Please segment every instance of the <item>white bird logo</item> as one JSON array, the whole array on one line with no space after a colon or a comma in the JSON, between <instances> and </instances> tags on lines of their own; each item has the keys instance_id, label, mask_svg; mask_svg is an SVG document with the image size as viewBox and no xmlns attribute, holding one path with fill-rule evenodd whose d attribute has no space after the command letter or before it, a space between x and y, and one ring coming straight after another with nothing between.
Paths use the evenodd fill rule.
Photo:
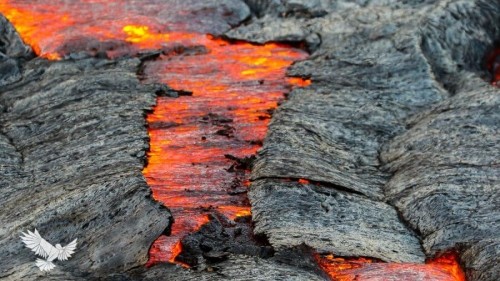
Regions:
<instances>
[{"instance_id":1,"label":"white bird logo","mask_svg":"<svg viewBox=\"0 0 500 281\"><path fill-rule=\"evenodd\" d=\"M55 247L41 237L37 230L35 229L34 233L28 230L28 234L24 233L21 233L25 236L20 236L26 247L32 250L35 254L40 256L45 259L37 259L36 264L41 271L49 271L56 267L53 262L56 259L64 261L68 259L75 252L77 239L74 240L64 247L57 243Z\"/></svg>"}]
</instances>

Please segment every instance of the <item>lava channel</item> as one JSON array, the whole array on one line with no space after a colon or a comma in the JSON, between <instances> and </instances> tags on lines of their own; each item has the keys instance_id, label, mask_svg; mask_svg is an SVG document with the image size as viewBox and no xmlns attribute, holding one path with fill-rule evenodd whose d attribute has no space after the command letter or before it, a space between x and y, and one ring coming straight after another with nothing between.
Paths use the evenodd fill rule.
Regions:
<instances>
[{"instance_id":1,"label":"lava channel","mask_svg":"<svg viewBox=\"0 0 500 281\"><path fill-rule=\"evenodd\" d=\"M435 258L427 260L425 264L403 263L385 263L369 258L342 258L331 255L325 255L315 254L315 258L323 271L329 276L332 281L386 281L390 280L399 281L426 281L430 280L437 281L465 281L465 275L459 264L457 254L453 252L449 252Z\"/></svg>"},{"instance_id":2,"label":"lava channel","mask_svg":"<svg viewBox=\"0 0 500 281\"><path fill-rule=\"evenodd\" d=\"M248 182L248 170L238 168L234 160L252 156L259 148L266 133L271 111L276 108L278 103L294 84L304 86L310 82L300 79L286 79L285 70L292 62L306 58L306 52L276 44L257 46L246 43L230 43L201 35L205 38L204 45L206 54L166 56L158 60L146 63L144 75L153 81L160 80L175 89L189 92L189 94L178 98L159 98L153 113L148 116L149 130L151 144L148 167L143 171L153 191L154 198L169 207L175 219L170 236L163 236L154 244L150 253L150 262L173 261L181 248L179 242L186 235L198 229L208 221L207 214L212 211L217 211L234 220L237 216L250 216L250 208L246 194Z\"/></svg>"},{"instance_id":3,"label":"lava channel","mask_svg":"<svg viewBox=\"0 0 500 281\"><path fill-rule=\"evenodd\" d=\"M135 55L142 51L159 50L169 54L145 65L144 80L148 82L162 81L171 87L189 94L175 99L160 97L152 114L148 116L150 143L149 159L144 174L156 200L160 201L170 209L175 219L170 236L162 236L151 247L149 264L164 261L173 262L182 249L180 241L184 236L198 229L208 221L207 214L215 210L231 219L250 215L250 208L246 195L248 171L235 166L235 159L251 156L257 151L265 135L271 112L291 86L306 86L311 82L297 78L286 78L285 71L290 64L307 56L306 52L278 44L257 46L246 43L230 43L205 35L214 26L224 28L225 18L228 14L222 7L208 15L195 14L206 19L195 21L189 21L189 7L179 2L173 3L157 0L140 1L128 0L85 0L73 1L57 0L49 2L0 0L0 11L13 23L25 42L31 46L37 55L54 60L61 59L73 53L84 52L91 55L115 58L125 55Z\"/></svg>"}]
</instances>

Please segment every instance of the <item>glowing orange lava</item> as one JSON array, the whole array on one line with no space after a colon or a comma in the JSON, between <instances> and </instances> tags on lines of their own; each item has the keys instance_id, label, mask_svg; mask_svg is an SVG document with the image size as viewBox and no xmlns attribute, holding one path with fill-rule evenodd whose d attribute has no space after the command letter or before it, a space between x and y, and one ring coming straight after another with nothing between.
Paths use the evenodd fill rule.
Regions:
<instances>
[{"instance_id":1,"label":"glowing orange lava","mask_svg":"<svg viewBox=\"0 0 500 281\"><path fill-rule=\"evenodd\" d=\"M487 61L487 67L488 69L492 75L492 84L496 86L500 86L499 82L500 80L500 48L497 48L488 56Z\"/></svg>"},{"instance_id":2,"label":"glowing orange lava","mask_svg":"<svg viewBox=\"0 0 500 281\"><path fill-rule=\"evenodd\" d=\"M299 178L298 183L303 184L310 184L310 181L306 179L300 179Z\"/></svg>"},{"instance_id":3,"label":"glowing orange lava","mask_svg":"<svg viewBox=\"0 0 500 281\"><path fill-rule=\"evenodd\" d=\"M457 255L451 252L427 261L426 264L398 263L385 263L366 258L341 258L330 255L322 255L316 254L315 257L321 267L333 281L385 281L389 280L420 281L465 281L465 274L461 269L459 264Z\"/></svg>"},{"instance_id":4,"label":"glowing orange lava","mask_svg":"<svg viewBox=\"0 0 500 281\"><path fill-rule=\"evenodd\" d=\"M285 76L285 70L294 61L306 58L304 52L276 44L257 46L245 43L230 44L225 41L204 37L197 40L207 49L206 53L195 55L179 55L171 57L165 56L158 60L147 63L144 73L148 79L162 81L175 89L193 92L188 96L182 96L178 98L160 98L154 112L147 117L150 125L151 150L149 154L149 163L144 173L156 199L165 203L173 213L175 222L170 236L161 238L151 250L151 262L172 260L176 253L168 250L178 243L181 238L197 229L207 222L207 213L215 210L233 219L239 216L250 215L250 207L246 198L247 178L249 171L230 169L236 163L225 155L243 158L255 154L265 135L270 116L270 110L276 108L279 101L292 85ZM294 85L303 85L307 83L294 79ZM170 124L164 128L156 124Z\"/></svg>"},{"instance_id":5,"label":"glowing orange lava","mask_svg":"<svg viewBox=\"0 0 500 281\"><path fill-rule=\"evenodd\" d=\"M32 47L37 55L50 59L59 59L67 54L84 51L93 55L105 55L111 58L126 55L133 55L139 51L147 49L161 49L170 47L176 44L191 45L197 44L192 32L210 33L213 28L224 24L222 20L225 11L222 7L219 11L213 11L202 20L191 20L191 10L180 1L148 0L54 0L48 1L26 0L0 0L0 12L14 24L24 41Z\"/></svg>"}]
</instances>

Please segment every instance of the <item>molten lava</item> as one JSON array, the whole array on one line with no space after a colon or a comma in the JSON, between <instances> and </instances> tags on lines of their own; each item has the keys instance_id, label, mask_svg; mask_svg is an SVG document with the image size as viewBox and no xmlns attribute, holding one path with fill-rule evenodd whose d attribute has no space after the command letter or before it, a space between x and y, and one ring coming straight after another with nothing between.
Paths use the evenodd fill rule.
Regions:
<instances>
[{"instance_id":1,"label":"molten lava","mask_svg":"<svg viewBox=\"0 0 500 281\"><path fill-rule=\"evenodd\" d=\"M496 86L500 86L500 83L498 83L500 80L500 48L496 48L491 54L490 53L487 59L487 67L490 72L492 75L492 84Z\"/></svg>"},{"instance_id":2,"label":"molten lava","mask_svg":"<svg viewBox=\"0 0 500 281\"><path fill-rule=\"evenodd\" d=\"M0 12L8 18L14 25L24 41L32 47L37 55L51 59L59 59L69 54L84 51L93 55L104 55L110 58L114 58L125 55L133 55L142 50L161 49L180 44L187 45L196 45L195 39L199 36L192 36L195 32L204 34L229 27L224 20L232 15L222 3L219 8L203 14L199 11L204 9L203 3L198 4L198 10L192 11L189 1L135 0L56 0L47 1L27 0L0 0ZM192 20L196 15L198 20Z\"/></svg>"},{"instance_id":3,"label":"molten lava","mask_svg":"<svg viewBox=\"0 0 500 281\"><path fill-rule=\"evenodd\" d=\"M459 266L457 254L450 252L427 261L426 264L398 263L385 263L366 258L341 258L330 255L322 255L316 254L315 257L321 268L327 273L331 280L336 281L384 281L388 280L429 281L465 281L465 275Z\"/></svg>"},{"instance_id":4,"label":"molten lava","mask_svg":"<svg viewBox=\"0 0 500 281\"><path fill-rule=\"evenodd\" d=\"M251 156L258 150L265 135L270 117L270 111L277 107L277 103L289 89L291 84L303 86L309 83L300 79L286 80L285 70L294 61L306 58L304 52L275 44L256 46L245 43L228 44L227 42L202 36L206 39L198 39L207 51L196 55L187 55L165 56L158 60L147 63L144 73L148 80L160 80L178 90L190 91L190 95L177 98L159 98L155 110L147 117L150 125L151 150L149 154L149 163L144 172L155 198L168 206L174 215L175 221L170 236L161 238L153 247L151 253L151 262L173 260L177 253L172 250L182 237L196 230L207 221L207 213L215 210L232 219L250 214L250 208L246 196L248 170L235 168L233 157L240 158Z\"/></svg>"}]
</instances>

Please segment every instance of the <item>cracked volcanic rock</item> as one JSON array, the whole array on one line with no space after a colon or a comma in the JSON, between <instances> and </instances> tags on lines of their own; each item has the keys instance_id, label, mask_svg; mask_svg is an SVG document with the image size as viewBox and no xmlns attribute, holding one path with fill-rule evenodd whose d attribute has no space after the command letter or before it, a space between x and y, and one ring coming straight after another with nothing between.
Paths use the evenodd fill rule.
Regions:
<instances>
[{"instance_id":1,"label":"cracked volcanic rock","mask_svg":"<svg viewBox=\"0 0 500 281\"><path fill-rule=\"evenodd\" d=\"M267 234L272 245L279 251L292 245L306 245L322 252L333 252L338 255L345 256L371 256L385 261L408 262L424 262L424 257L418 239L399 221L397 213L390 205L369 199L363 196L351 193L309 184L266 180L260 180L253 183L251 192L249 196L255 206L253 210L253 218L257 223L255 231L260 234ZM273 208L262 208L268 206L276 206Z\"/></svg>"},{"instance_id":2,"label":"cracked volcanic rock","mask_svg":"<svg viewBox=\"0 0 500 281\"><path fill-rule=\"evenodd\" d=\"M19 235L36 227L48 242L65 244L78 237L78 250L73 257L62 265L57 262L54 276L60 275L62 279L125 270L144 264L147 260L148 247L169 225L171 218L168 211L150 200L150 191L141 173L148 143L144 114L155 102L153 87L142 86L136 77L139 60L108 61L92 59L77 61L50 62L34 59L20 67L21 60L30 54L11 32L2 33L2 42L7 42L2 54L19 66L20 77L11 80L11 72L3 72L0 81L12 82L0 89L0 174L1 204L0 253L3 261L0 265L0 277L15 280L31 279L44 275L34 265L34 254L20 243ZM11 30L3 18L1 28Z\"/></svg>"},{"instance_id":3,"label":"cracked volcanic rock","mask_svg":"<svg viewBox=\"0 0 500 281\"><path fill-rule=\"evenodd\" d=\"M149 246L172 222L168 211L153 202L141 172L148 143L144 114L153 105L156 86L141 85L136 74L140 61L136 59L109 60L89 59L52 62L36 59L4 18L0 17L0 179L1 198L0 256L7 261L0 264L0 277L9 280L46 279L33 265L34 255L19 243L19 233L37 227L50 242L64 244L77 237L81 242L74 257L50 273L53 280L83 280L104 276L111 280L214 280L323 280L313 266L301 266L301 255L288 255L290 248L306 244L321 252L332 252L337 255L374 257L387 261L419 261L445 250L457 248L469 280L497 281L499 277L500 236L499 159L500 90L489 85L481 60L500 35L500 3L489 0L354 0L245 0L254 17L225 34L231 38L262 43L270 41L304 42L313 55L291 67L288 74L312 78L311 87L294 90L273 116L268 135L254 166L250 196L257 233L267 235L277 257L267 259L230 255L226 260L193 270L185 270L173 265L158 265L146 270L144 266ZM216 27L220 33L246 19L250 12L242 1L229 1L233 10ZM208 234L192 234L194 250ZM222 239L210 237L219 248L227 247ZM309 179L312 184L297 184L294 179Z\"/></svg>"},{"instance_id":4,"label":"cracked volcanic rock","mask_svg":"<svg viewBox=\"0 0 500 281\"><path fill-rule=\"evenodd\" d=\"M272 245L279 248L303 242L322 251L330 251L335 254L369 256L396 261L396 255L390 255L391 235L378 235L381 227L365 227L378 218L405 224L419 234L424 252L429 257L449 249L462 250L462 262L470 280L498 280L500 273L498 266L500 236L499 157L500 92L490 85L482 64L486 53L500 37L500 4L495 1L304 1L300 0L274 1L248 0L257 18L228 33L228 37L262 43L270 41L304 41L314 53L305 61L294 64L288 74L312 78L312 86L294 90L287 101L274 114L264 146L256 160L250 196L257 232L269 236ZM332 194L349 194L383 204L385 208L335 201L330 212L321 212L320 206L329 198L324 191L330 189ZM315 181L324 186L321 193L318 188L279 181L302 178ZM333 222L342 213L355 214L356 219ZM406 251L417 248L414 240L407 239L400 245L406 245ZM355 233L364 233L357 239L351 239ZM294 235L283 235L290 230Z\"/></svg>"},{"instance_id":5,"label":"cracked volcanic rock","mask_svg":"<svg viewBox=\"0 0 500 281\"><path fill-rule=\"evenodd\" d=\"M138 269L125 275L121 274L110 276L108 280L118 280L122 281L135 280L174 280L178 281L197 280L203 281L220 280L225 281L266 280L289 281L287 280L297 281L308 280L312 281L327 280L319 274L308 268L303 268L292 266L276 260L266 260L253 257L237 255L230 255L227 260L213 265L209 265L202 270L188 270L170 265L161 265L155 266L147 270L143 269ZM304 258L299 255L294 258Z\"/></svg>"},{"instance_id":6,"label":"cracked volcanic rock","mask_svg":"<svg viewBox=\"0 0 500 281\"><path fill-rule=\"evenodd\" d=\"M203 280L243 280L250 276L265 280L324 280L315 270L298 268L281 262L250 257L234 257L203 270L188 270L172 265L158 265L149 270L145 266L149 247L160 234L168 232L172 219L167 209L153 202L150 191L142 175L148 143L145 114L155 103L155 92L172 96L178 95L164 86L142 85L136 76L141 62L137 59L123 59L114 61L90 58L52 62L34 58L30 48L24 45L12 27L4 18L0 16L0 157L1 220L0 237L0 254L7 262L0 264L0 280L87 280L97 278L124 280L146 279ZM70 260L56 263L56 268L47 275L34 266L35 255L23 246L19 238L22 231L32 230L36 227L48 242L65 244L78 237L77 251ZM247 6L241 1L227 1L235 11L225 14L227 25L217 25L220 33L248 16ZM261 251L259 247L238 249L235 243L233 252ZM82 53L67 58L86 58ZM268 252L273 253L269 246L263 246ZM206 2L200 9L210 8ZM219 0L209 5L220 4Z\"/></svg>"}]
</instances>

